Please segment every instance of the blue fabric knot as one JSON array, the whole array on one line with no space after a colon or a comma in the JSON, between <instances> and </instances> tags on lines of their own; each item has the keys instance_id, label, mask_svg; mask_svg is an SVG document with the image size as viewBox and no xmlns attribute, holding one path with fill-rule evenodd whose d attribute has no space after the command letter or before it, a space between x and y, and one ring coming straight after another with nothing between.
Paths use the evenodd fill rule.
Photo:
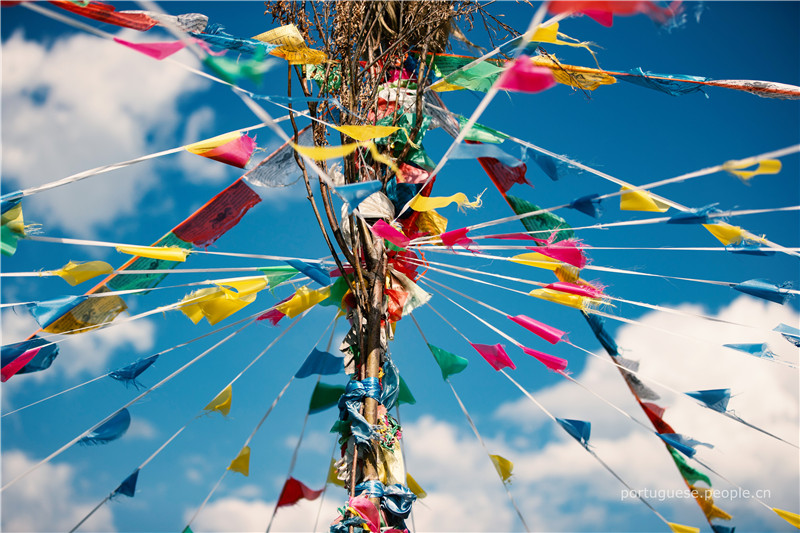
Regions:
<instances>
[{"instance_id":1,"label":"blue fabric knot","mask_svg":"<svg viewBox=\"0 0 800 533\"><path fill-rule=\"evenodd\" d=\"M412 505L417 497L406 487L400 484L393 484L384 487L384 494L381 506L392 514L403 518L407 518L411 510Z\"/></svg>"},{"instance_id":2,"label":"blue fabric knot","mask_svg":"<svg viewBox=\"0 0 800 533\"><path fill-rule=\"evenodd\" d=\"M355 486L355 493L357 497L365 493L368 497L375 498L382 498L384 495L384 485L378 480L367 480L360 483Z\"/></svg>"},{"instance_id":3,"label":"blue fabric knot","mask_svg":"<svg viewBox=\"0 0 800 533\"><path fill-rule=\"evenodd\" d=\"M374 399L379 402L381 398L381 389L379 379L376 377L366 377L361 382L364 388L364 395Z\"/></svg>"}]
</instances>

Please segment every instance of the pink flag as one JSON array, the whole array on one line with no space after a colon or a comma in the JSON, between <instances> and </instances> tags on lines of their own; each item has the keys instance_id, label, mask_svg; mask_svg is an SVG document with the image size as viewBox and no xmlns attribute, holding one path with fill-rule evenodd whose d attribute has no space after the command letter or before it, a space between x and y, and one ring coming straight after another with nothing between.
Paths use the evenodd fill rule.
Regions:
<instances>
[{"instance_id":1,"label":"pink flag","mask_svg":"<svg viewBox=\"0 0 800 533\"><path fill-rule=\"evenodd\" d=\"M162 60L181 50L186 46L182 41L162 42L138 43L129 42L119 38L114 37L113 41L130 48L157 60Z\"/></svg>"},{"instance_id":2,"label":"pink flag","mask_svg":"<svg viewBox=\"0 0 800 533\"><path fill-rule=\"evenodd\" d=\"M497 83L498 89L502 89L519 92L528 93L536 93L541 92L554 86L556 82L551 70L546 67L541 67L534 64L529 56L521 55L508 66L501 76Z\"/></svg>"},{"instance_id":3,"label":"pink flag","mask_svg":"<svg viewBox=\"0 0 800 533\"><path fill-rule=\"evenodd\" d=\"M372 232L377 236L385 239L397 246L401 248L405 248L410 244L410 239L404 235L399 231L384 221L379 219L371 228Z\"/></svg>"},{"instance_id":4,"label":"pink flag","mask_svg":"<svg viewBox=\"0 0 800 533\"><path fill-rule=\"evenodd\" d=\"M521 326L525 328L552 344L555 344L562 340L565 333L562 331L542 323L525 315L519 315L515 316L509 316L508 318Z\"/></svg>"},{"instance_id":5,"label":"pink flag","mask_svg":"<svg viewBox=\"0 0 800 533\"><path fill-rule=\"evenodd\" d=\"M41 346L26 351L0 369L0 382L6 382L11 377L17 373L35 357L41 348Z\"/></svg>"},{"instance_id":6,"label":"pink flag","mask_svg":"<svg viewBox=\"0 0 800 533\"><path fill-rule=\"evenodd\" d=\"M247 135L243 135L239 138L207 151L198 154L198 155L240 168L244 168L250 160L256 146L255 139Z\"/></svg>"},{"instance_id":7,"label":"pink flag","mask_svg":"<svg viewBox=\"0 0 800 533\"><path fill-rule=\"evenodd\" d=\"M295 295L293 293L292 295L284 299L280 302L272 309L262 314L255 319L258 321L265 320L269 320L273 326L277 326L280 320L286 316L283 312L280 311L276 308L281 304L287 302Z\"/></svg>"},{"instance_id":8,"label":"pink flag","mask_svg":"<svg viewBox=\"0 0 800 533\"><path fill-rule=\"evenodd\" d=\"M471 245L478 245L474 241L465 235L469 232L468 228L463 228L454 230L440 234L440 237L444 245L450 247L457 245L467 248Z\"/></svg>"},{"instance_id":9,"label":"pink flag","mask_svg":"<svg viewBox=\"0 0 800 533\"><path fill-rule=\"evenodd\" d=\"M476 349L493 368L498 371L506 367L513 369L517 369L513 362L506 353L503 345L498 344L494 345L475 344L470 343L474 349Z\"/></svg>"},{"instance_id":10,"label":"pink flag","mask_svg":"<svg viewBox=\"0 0 800 533\"><path fill-rule=\"evenodd\" d=\"M352 496L349 500L348 505L357 511L361 517L367 521L366 525L370 532L380 532L380 518L379 511L366 495L362 495L354 498Z\"/></svg>"},{"instance_id":11,"label":"pink flag","mask_svg":"<svg viewBox=\"0 0 800 533\"><path fill-rule=\"evenodd\" d=\"M583 247L580 241L573 239L568 239L553 243L548 243L544 246L536 247L528 247L528 249L557 260L569 264L578 268L583 268L587 262L585 254L583 252Z\"/></svg>"},{"instance_id":12,"label":"pink flag","mask_svg":"<svg viewBox=\"0 0 800 533\"><path fill-rule=\"evenodd\" d=\"M401 171L404 183L417 184L421 184L426 182L429 176L429 172L416 166L404 162L399 165L400 172Z\"/></svg>"},{"instance_id":13,"label":"pink flag","mask_svg":"<svg viewBox=\"0 0 800 533\"><path fill-rule=\"evenodd\" d=\"M578 285L567 282L554 282L544 287L544 288L591 298L600 298L604 295L602 289L591 285Z\"/></svg>"},{"instance_id":14,"label":"pink flag","mask_svg":"<svg viewBox=\"0 0 800 533\"><path fill-rule=\"evenodd\" d=\"M566 369L568 362L564 359L544 353L522 346L522 349L525 353L534 357L545 365L549 369L555 372L561 373Z\"/></svg>"},{"instance_id":15,"label":"pink flag","mask_svg":"<svg viewBox=\"0 0 800 533\"><path fill-rule=\"evenodd\" d=\"M650 0L555 0L548 5L548 10L551 14L574 13L580 13L585 14L603 25L609 27L613 25L613 15L628 16L643 13L659 24L663 24L673 17L681 13L683 9L681 0L673 0L667 7L662 7Z\"/></svg>"}]
</instances>

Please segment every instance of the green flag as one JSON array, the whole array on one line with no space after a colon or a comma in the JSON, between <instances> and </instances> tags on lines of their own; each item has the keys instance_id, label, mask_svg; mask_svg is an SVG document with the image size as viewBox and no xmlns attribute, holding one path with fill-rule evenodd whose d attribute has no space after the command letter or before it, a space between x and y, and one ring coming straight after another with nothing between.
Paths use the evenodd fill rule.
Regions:
<instances>
[{"instance_id":1,"label":"green flag","mask_svg":"<svg viewBox=\"0 0 800 533\"><path fill-rule=\"evenodd\" d=\"M465 140L482 142L485 143L501 143L508 138L508 135L488 127L475 123L468 131L465 137ZM468 121L467 117L459 116L460 129L463 129L466 125Z\"/></svg>"},{"instance_id":2,"label":"green flag","mask_svg":"<svg viewBox=\"0 0 800 533\"><path fill-rule=\"evenodd\" d=\"M440 367L442 373L443 379L447 379L451 375L456 374L464 370L468 364L468 360L464 358L448 352L430 344L428 346Z\"/></svg>"},{"instance_id":3,"label":"green flag","mask_svg":"<svg viewBox=\"0 0 800 533\"><path fill-rule=\"evenodd\" d=\"M257 269L264 273L268 279L270 291L273 291L276 286L285 281L292 278L298 273L297 269L287 266L273 266L271 267L261 267Z\"/></svg>"},{"instance_id":4,"label":"green flag","mask_svg":"<svg viewBox=\"0 0 800 533\"><path fill-rule=\"evenodd\" d=\"M520 220L528 231L533 232L548 230L553 231L558 230L553 241L556 242L570 238L574 238L574 233L567 222L559 216L548 212L530 216ZM540 207L525 200L507 194L506 197L513 210L517 215L521 215L540 210ZM549 235L543 233L535 236L541 238L547 239Z\"/></svg>"},{"instance_id":5,"label":"green flag","mask_svg":"<svg viewBox=\"0 0 800 533\"><path fill-rule=\"evenodd\" d=\"M685 459L677 451L672 448L668 448L678 469L684 479L690 483L694 483L699 480L705 481L705 483L711 486L710 478L693 467L686 463Z\"/></svg>"},{"instance_id":6,"label":"green flag","mask_svg":"<svg viewBox=\"0 0 800 533\"><path fill-rule=\"evenodd\" d=\"M309 413L312 414L325 410L337 404L340 397L345 391L345 387L341 385L330 385L320 382L316 386L312 394L309 406Z\"/></svg>"},{"instance_id":7,"label":"green flag","mask_svg":"<svg viewBox=\"0 0 800 533\"><path fill-rule=\"evenodd\" d=\"M417 402L407 385L402 376L400 376L399 383L398 404L406 403L407 404L413 405Z\"/></svg>"}]
</instances>

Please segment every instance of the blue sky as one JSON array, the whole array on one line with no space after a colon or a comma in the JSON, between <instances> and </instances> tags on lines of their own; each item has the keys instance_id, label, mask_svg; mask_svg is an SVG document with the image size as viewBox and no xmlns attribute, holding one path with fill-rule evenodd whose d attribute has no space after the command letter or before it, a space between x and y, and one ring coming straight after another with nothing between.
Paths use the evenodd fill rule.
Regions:
<instances>
[{"instance_id":1,"label":"blue sky","mask_svg":"<svg viewBox=\"0 0 800 533\"><path fill-rule=\"evenodd\" d=\"M82 170L167 149L260 122L229 89L18 7L2 8L2 192L55 180ZM800 124L798 102L766 99L720 88L676 98L621 82L584 95L561 85L538 95L498 94L479 122L638 185L798 143ZM730 387L735 395L730 405L742 418L790 440L798 438L798 371L720 347L729 342L768 342L776 354L797 364L798 351L770 330L780 322L799 327L797 298L782 306L757 300L724 287L588 270L584 277L601 282L612 296L753 325L748 329L620 304L605 311L644 325L607 322L628 358L641 360L641 373L680 391ZM452 380L492 452L515 462L511 490L531 528L549 531L664 531L664 525L639 502L619 498L623 487L427 308L414 312L431 343L470 359L469 369ZM102 447L73 447L2 494L3 531L53 531L69 529L204 405L289 324L276 328L257 323L130 409L134 422L123 439ZM583 17L562 21L561 32L597 44L599 64L610 71L639 67L655 72L800 84L797 2L688 3L685 24L668 32L641 16L617 19L610 29ZM235 384L231 415L198 418L141 473L135 498L107 503L81 530L110 531L180 531L332 319L331 308L316 309ZM419 531L521 531L495 472L411 322L403 318L389 349L418 404L402 408L407 468L430 495L415 505L414 520ZM186 153L173 155L24 199L25 221L41 223L44 235L149 245L242 174L236 169ZM437 294L431 303L475 343L505 343L518 368L511 374L556 416L592 421L594 451L634 488L673 490L684 486L658 439L575 385L551 373ZM175 311L65 340L54 366L44 373L16 377L2 386L2 412L7 412L210 331ZM653 385L661 393L667 419L677 431L715 445L697 455L722 475L748 489L770 491L765 503L794 512L800 510L797 451ZM296 379L253 441L250 477L230 473L192 527L196 531L263 531L285 478L314 382ZM107 378L2 419L3 480L24 470L137 395ZM314 258L328 255L300 184L288 190L266 192L263 201L211 250ZM715 252L589 250L593 265L681 277L738 282L755 278L798 283L797 257L758 257ZM656 191L693 208L718 203L721 209L762 209L799 205L798 156L785 157L780 175L756 177L749 186L722 172ZM473 303L459 302L532 348L568 359L573 376L599 395L644 420L621 379L610 365L567 346L550 346ZM575 310L432 273L431 277L512 314L524 313L568 332L572 343L602 355L600 346ZM453 229L511 214L475 161L449 162L436 182L436 194L485 192L483 208L463 214L451 208L441 210ZM594 247L683 247L719 245L702 227L654 225L582 231L578 236ZM21 241L16 256L1 260L4 273L56 269L72 260L102 259L118 266L126 259L110 249ZM160 5L169 13L201 12L236 36L252 36L275 26L259 2L168 2ZM617 187L585 172L552 183L531 161L527 175L534 188L515 186L510 193L543 206L560 205L584 194L613 192ZM314 489L322 486L335 437L328 433L335 412L311 415L293 475ZM739 531L788 531L791 526L750 498L718 499ZM83 292L57 278L3 278L2 302L34 301ZM786 246L798 246L800 231L796 212L747 216L730 221ZM151 386L223 337L219 334L163 356L140 380ZM548 282L547 272L480 258L458 259L431 252L429 259ZM700 527L706 522L693 500L668 498L651 502L668 520ZM279 510L273 530L310 530L318 501ZM177 301L189 291L185 286L126 298L132 315ZM3 309L3 344L22 340L36 328L24 310ZM522 31L534 13L530 6L498 1L490 8ZM270 262L209 256L191 256L187 268L262 266ZM284 95L286 66L278 61L255 92ZM443 95L453 112L469 115L483 95L466 92ZM545 47L567 64L594 66L586 50ZM334 517L345 493L332 486L321 509L320 529ZM424 148L438 161L451 140L442 130L427 134ZM648 217L649 213L623 213L609 200L601 223ZM249 307L222 325L275 303L266 291ZM257 144L268 153L281 143L266 129L258 131ZM175 273L161 284L168 287L209 278ZM598 222L575 211L560 213L575 227ZM126 40L158 40L157 29L147 33L119 31ZM715 489L731 489L726 481L711 475ZM477 30L469 38L485 46L486 38ZM521 231L517 223L497 227L503 231ZM504 149L517 156L520 148L506 142ZM339 320L334 349L345 329ZM187 54L175 59L194 65Z\"/></svg>"}]
</instances>

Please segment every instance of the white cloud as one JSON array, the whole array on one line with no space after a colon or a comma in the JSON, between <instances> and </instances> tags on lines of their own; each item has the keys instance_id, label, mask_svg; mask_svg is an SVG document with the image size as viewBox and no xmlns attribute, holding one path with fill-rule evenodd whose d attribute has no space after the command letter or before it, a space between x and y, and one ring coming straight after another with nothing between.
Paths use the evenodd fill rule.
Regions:
<instances>
[{"instance_id":1,"label":"white cloud","mask_svg":"<svg viewBox=\"0 0 800 533\"><path fill-rule=\"evenodd\" d=\"M177 156L178 161L188 181L195 184L214 183L220 183L230 176L232 167L199 156L182 150ZM188 144L212 137L223 132L213 132L214 112L212 108L205 106L194 111L187 120L182 144Z\"/></svg>"},{"instance_id":2,"label":"white cloud","mask_svg":"<svg viewBox=\"0 0 800 533\"><path fill-rule=\"evenodd\" d=\"M49 45L27 40L22 31L18 31L4 42L2 67L3 131L3 176L21 187L38 185L101 165L130 159L173 146L165 146L182 122L176 103L181 96L207 86L208 82L170 64L158 62L113 43L82 34L60 38ZM26 203L26 219L43 223L46 230L58 228L77 236L94 236L96 226L110 223L120 216L132 214L147 191L159 184L151 165L141 164L33 196ZM124 38L129 32L119 34Z\"/></svg>"},{"instance_id":3,"label":"white cloud","mask_svg":"<svg viewBox=\"0 0 800 533\"><path fill-rule=\"evenodd\" d=\"M791 309L742 296L718 313L719 318L760 328L752 329L660 313L649 313L640 320L644 325L679 333L679 337L647 327L623 326L616 334L617 343L627 350L624 356L642 361L640 371L645 383L647 375L679 391L728 388L735 394L728 407L751 423L796 443L798 428L798 383L796 370L724 348L722 344L767 341L777 355L796 362L798 350L770 330L779 323L796 324L799 317ZM713 451L699 446L697 458L747 490L769 489L768 505L795 510L798 497L798 457L795 449L694 403L691 399L651 385L663 397L655 403L668 408L663 418L678 432L715 445ZM682 481L657 438L575 385L565 381L533 394L555 416L592 421L592 445L599 455L635 489L683 489ZM552 442L536 453L524 450L513 451L517 469L532 482L569 482L569 493L585 492L589 502L612 501L623 487L557 427L553 428L561 442ZM642 421L646 421L614 367L591 357L577 380ZM740 498L717 500L718 506L732 514L738 531L760 526L778 529L786 524L751 500ZM531 433L553 424L527 398L498 406L495 415ZM665 514L702 524L703 518L694 502L674 499L653 503ZM562 520L546 524L552 530L581 529L580 520ZM725 481L710 473L715 490L734 488ZM685 305L679 308L686 313L709 313L701 307ZM703 472L707 470L689 461Z\"/></svg>"},{"instance_id":4,"label":"white cloud","mask_svg":"<svg viewBox=\"0 0 800 533\"><path fill-rule=\"evenodd\" d=\"M145 318L117 324L98 331L92 331L70 336L55 336L60 342L60 353L50 369L23 376L28 379L42 380L60 377L74 378L80 376L102 374L110 370L109 366L113 355L122 348L132 349L139 353L149 350L154 346L155 325L153 321ZM7 344L24 340L33 332L39 329L37 323L26 313L16 314L9 310L2 312L2 330L3 342ZM118 321L124 320L126 316L119 316Z\"/></svg>"},{"instance_id":5,"label":"white cloud","mask_svg":"<svg viewBox=\"0 0 800 533\"><path fill-rule=\"evenodd\" d=\"M149 440L155 438L158 434L157 428L147 420L139 416L132 418L130 426L126 433L126 437L136 439Z\"/></svg>"},{"instance_id":6,"label":"white cloud","mask_svg":"<svg viewBox=\"0 0 800 533\"><path fill-rule=\"evenodd\" d=\"M262 531L266 529L272 515L275 501L250 500L238 497L225 497L213 501L206 506L192 525L192 530L199 533L207 531L216 532L233 532ZM342 503L331 494L327 494L320 511L320 499L312 501L301 500L297 504L279 509L274 519L271 530L276 532L305 531L312 531L319 510L319 522L315 531L328 531L328 525L338 514L335 508ZM184 514L184 522L190 520L196 509L189 509ZM339 487L328 487L337 491Z\"/></svg>"},{"instance_id":7,"label":"white cloud","mask_svg":"<svg viewBox=\"0 0 800 533\"><path fill-rule=\"evenodd\" d=\"M98 502L86 501L77 495L73 483L75 468L71 465L60 463L49 463L41 466L3 493L2 502L2 531L13 532L67 531L78 523ZM29 459L23 451L4 451L2 459L3 479L10 480L32 467L36 463ZM115 531L112 513L108 506L103 506L82 526L81 531L99 531L106 532Z\"/></svg>"}]
</instances>

